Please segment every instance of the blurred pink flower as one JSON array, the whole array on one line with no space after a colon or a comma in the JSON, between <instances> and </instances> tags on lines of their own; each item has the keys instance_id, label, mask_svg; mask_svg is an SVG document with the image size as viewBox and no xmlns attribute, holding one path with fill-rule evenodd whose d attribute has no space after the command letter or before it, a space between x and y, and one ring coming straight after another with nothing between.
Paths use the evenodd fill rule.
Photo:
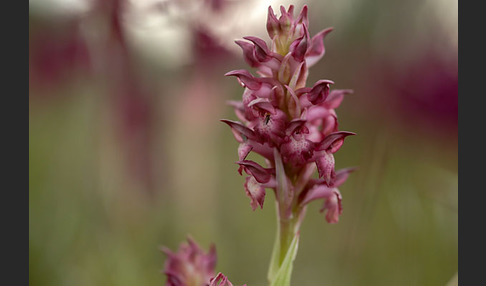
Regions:
<instances>
[{"instance_id":1,"label":"blurred pink flower","mask_svg":"<svg viewBox=\"0 0 486 286\"><path fill-rule=\"evenodd\" d=\"M192 238L187 238L188 243L181 243L181 244L177 252L173 252L165 247L161 249L168 257L165 263L164 272L167 277L167 281L166 286L205 286L209 285L210 280L214 275L217 258L215 246L211 245L208 253L205 253Z\"/></svg>"}]
</instances>

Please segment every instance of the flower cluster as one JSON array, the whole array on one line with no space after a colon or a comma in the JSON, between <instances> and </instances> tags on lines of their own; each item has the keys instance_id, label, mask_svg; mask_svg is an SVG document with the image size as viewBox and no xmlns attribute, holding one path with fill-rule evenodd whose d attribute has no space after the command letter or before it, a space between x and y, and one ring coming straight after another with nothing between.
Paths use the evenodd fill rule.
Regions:
<instances>
[{"instance_id":1,"label":"flower cluster","mask_svg":"<svg viewBox=\"0 0 486 286\"><path fill-rule=\"evenodd\" d=\"M308 30L307 6L303 7L299 15L294 17L294 6L290 5L288 10L280 6L281 16L277 17L269 6L266 28L271 41L270 45L260 38L249 36L235 42L242 48L245 61L253 68L257 69L255 76L246 70L235 70L227 73L226 76L235 76L244 90L241 101L229 101L240 121L221 120L230 126L235 138L240 144L238 148L239 166L240 175L244 171L247 175L244 185L247 194L251 200L251 205L254 211L258 206L262 209L267 188L273 189L280 207L284 213L292 213L302 208L311 201L324 198L323 210L327 210L326 219L329 223L336 223L342 211L341 202L341 194L337 188L345 181L352 168L335 171L334 153L340 149L346 136L355 134L351 132L339 131L336 110L345 95L353 91L340 89L330 90L331 80L319 80L311 87L306 87L308 69L324 56L325 50L323 39L333 28L325 29L311 37ZM266 168L246 157L252 151L264 157L267 164ZM317 167L318 179L313 179L312 175Z\"/></svg>"}]
</instances>

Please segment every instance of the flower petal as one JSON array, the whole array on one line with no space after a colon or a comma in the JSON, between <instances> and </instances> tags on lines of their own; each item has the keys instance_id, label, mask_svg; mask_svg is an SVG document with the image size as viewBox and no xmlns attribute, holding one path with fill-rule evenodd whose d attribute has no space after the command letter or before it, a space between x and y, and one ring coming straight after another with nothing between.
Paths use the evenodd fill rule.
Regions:
<instances>
[{"instance_id":1,"label":"flower petal","mask_svg":"<svg viewBox=\"0 0 486 286\"><path fill-rule=\"evenodd\" d=\"M326 100L326 99L329 94L330 87L329 86L330 84L334 84L334 82L330 80L320 80L315 83L313 87L307 95L310 102L314 104L318 104Z\"/></svg>"},{"instance_id":2,"label":"flower petal","mask_svg":"<svg viewBox=\"0 0 486 286\"><path fill-rule=\"evenodd\" d=\"M307 122L306 120L300 119L293 119L288 125L286 130L286 134L288 135L292 135L296 132L301 130L305 125ZM306 133L309 131L307 129L307 132L305 131L302 133Z\"/></svg>"},{"instance_id":3,"label":"flower petal","mask_svg":"<svg viewBox=\"0 0 486 286\"><path fill-rule=\"evenodd\" d=\"M269 50L265 41L257 37L249 36L245 36L247 37L243 37L243 39L250 41L254 44L254 54L257 60L261 62L265 62L269 60L270 60L270 50Z\"/></svg>"},{"instance_id":4,"label":"flower petal","mask_svg":"<svg viewBox=\"0 0 486 286\"><path fill-rule=\"evenodd\" d=\"M259 183L257 181L254 176L248 176L245 181L244 188L245 186L246 195L251 199L251 203L250 203L253 210L254 211L259 205L262 210L265 197L265 188Z\"/></svg>"},{"instance_id":5,"label":"flower petal","mask_svg":"<svg viewBox=\"0 0 486 286\"><path fill-rule=\"evenodd\" d=\"M241 143L246 141L246 139L249 139L253 140L258 141L258 138L254 131L242 124L241 122L224 119L219 120L229 125L234 135L236 140Z\"/></svg>"},{"instance_id":6,"label":"flower petal","mask_svg":"<svg viewBox=\"0 0 486 286\"><path fill-rule=\"evenodd\" d=\"M333 184L334 187L338 187L344 183L347 179L350 176L348 175L358 169L357 167L349 167L351 168L346 168L336 171L336 176L334 181Z\"/></svg>"},{"instance_id":7,"label":"flower petal","mask_svg":"<svg viewBox=\"0 0 486 286\"><path fill-rule=\"evenodd\" d=\"M349 89L345 90L332 90L325 101L324 104L325 107L330 109L334 109L338 107L341 103L344 97L344 95L353 93L353 91Z\"/></svg>"},{"instance_id":8,"label":"flower petal","mask_svg":"<svg viewBox=\"0 0 486 286\"><path fill-rule=\"evenodd\" d=\"M266 26L268 34L271 39L273 39L280 29L280 25L278 20L271 6L269 6L268 11L267 21Z\"/></svg>"},{"instance_id":9,"label":"flower petal","mask_svg":"<svg viewBox=\"0 0 486 286\"><path fill-rule=\"evenodd\" d=\"M316 159L316 163L319 175L319 177L324 179L324 181L328 186L331 185L332 181L335 177L335 169L334 171L335 162L333 154L328 152L323 152L323 154Z\"/></svg>"},{"instance_id":10,"label":"flower petal","mask_svg":"<svg viewBox=\"0 0 486 286\"><path fill-rule=\"evenodd\" d=\"M330 28L325 29L318 33L312 38L310 48L306 55L306 62L308 67L312 66L324 56L325 50L324 44L323 41L324 37L334 29L332 27Z\"/></svg>"},{"instance_id":11,"label":"flower petal","mask_svg":"<svg viewBox=\"0 0 486 286\"><path fill-rule=\"evenodd\" d=\"M322 212L327 209L326 216L326 221L329 223L333 224L338 222L339 221L339 217L342 213L342 207L341 200L342 202L342 197L339 191L340 190L338 190L334 188L333 190L333 194L328 198L326 200L323 207L320 211Z\"/></svg>"},{"instance_id":12,"label":"flower petal","mask_svg":"<svg viewBox=\"0 0 486 286\"><path fill-rule=\"evenodd\" d=\"M333 192L333 188L328 187L324 185L316 185L307 192L299 205L303 206L309 203L310 202L315 200L329 197Z\"/></svg>"},{"instance_id":13,"label":"flower petal","mask_svg":"<svg viewBox=\"0 0 486 286\"><path fill-rule=\"evenodd\" d=\"M356 135L356 133L344 131L338 131L340 132L335 132L330 134L326 136L322 142L320 142L316 149L316 150L321 151L319 150L324 150L332 154L338 151L339 149L342 145L344 141L344 138L350 135Z\"/></svg>"},{"instance_id":14,"label":"flower petal","mask_svg":"<svg viewBox=\"0 0 486 286\"><path fill-rule=\"evenodd\" d=\"M308 17L307 15L308 9L307 5L304 5L302 8L301 12L300 12L298 17L296 21L297 23L301 23L305 25L304 26L308 27L309 25Z\"/></svg>"},{"instance_id":15,"label":"flower petal","mask_svg":"<svg viewBox=\"0 0 486 286\"><path fill-rule=\"evenodd\" d=\"M249 174L253 176L260 183L265 183L269 181L272 175L271 169L266 169L261 166L257 163L253 161L249 160L245 160L236 162L238 164Z\"/></svg>"},{"instance_id":16,"label":"flower petal","mask_svg":"<svg viewBox=\"0 0 486 286\"><path fill-rule=\"evenodd\" d=\"M271 104L269 99L267 98L259 98L252 100L248 105L248 107L255 107L266 112L270 113L275 115L276 113L275 107Z\"/></svg>"},{"instance_id":17,"label":"flower petal","mask_svg":"<svg viewBox=\"0 0 486 286\"><path fill-rule=\"evenodd\" d=\"M233 286L233 285L227 278L227 277L220 272L216 275L216 276L210 279L210 282L208 286Z\"/></svg>"},{"instance_id":18,"label":"flower petal","mask_svg":"<svg viewBox=\"0 0 486 286\"><path fill-rule=\"evenodd\" d=\"M243 56L246 62L252 67L259 67L260 63L258 59L256 58L255 53L255 46L245 41L240 40L236 40L235 43L239 46L240 46L243 52Z\"/></svg>"},{"instance_id":19,"label":"flower petal","mask_svg":"<svg viewBox=\"0 0 486 286\"><path fill-rule=\"evenodd\" d=\"M242 86L246 87L252 90L257 90L261 87L261 83L249 72L246 70L234 70L225 74L225 76L236 76Z\"/></svg>"},{"instance_id":20,"label":"flower petal","mask_svg":"<svg viewBox=\"0 0 486 286\"><path fill-rule=\"evenodd\" d=\"M238 148L238 153L239 159L240 161L244 160L247 156L252 150L253 148L253 146L252 146L246 142L242 143L241 143Z\"/></svg>"},{"instance_id":21,"label":"flower petal","mask_svg":"<svg viewBox=\"0 0 486 286\"><path fill-rule=\"evenodd\" d=\"M293 89L286 85L285 86L288 92L293 100L292 101L288 101L288 107L289 111L294 118L298 118L301 114L301 109L300 102L296 94Z\"/></svg>"},{"instance_id":22,"label":"flower petal","mask_svg":"<svg viewBox=\"0 0 486 286\"><path fill-rule=\"evenodd\" d=\"M296 61L300 62L304 61L305 56L308 48L308 33L307 28L304 24L303 27L303 35L292 42L292 43L289 48L289 50Z\"/></svg>"}]
</instances>

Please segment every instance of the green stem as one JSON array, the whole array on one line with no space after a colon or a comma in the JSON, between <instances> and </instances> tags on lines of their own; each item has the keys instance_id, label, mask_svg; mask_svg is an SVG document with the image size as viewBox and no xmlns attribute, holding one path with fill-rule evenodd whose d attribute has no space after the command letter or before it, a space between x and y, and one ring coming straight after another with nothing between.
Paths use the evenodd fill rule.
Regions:
<instances>
[{"instance_id":1,"label":"green stem","mask_svg":"<svg viewBox=\"0 0 486 286\"><path fill-rule=\"evenodd\" d=\"M296 234L299 229L296 227L297 221L296 223L295 218L283 218L279 217L279 239L280 239L279 243L280 247L279 258L279 265L280 267L283 261L284 261L285 257L286 256L292 241Z\"/></svg>"},{"instance_id":2,"label":"green stem","mask_svg":"<svg viewBox=\"0 0 486 286\"><path fill-rule=\"evenodd\" d=\"M305 209L297 209L292 212L290 216L286 215L279 209L277 204L277 220L278 222L277 233L274 247L268 275L269 282L271 286L290 286L290 281L293 265L293 261L297 253L300 226L305 213Z\"/></svg>"}]
</instances>

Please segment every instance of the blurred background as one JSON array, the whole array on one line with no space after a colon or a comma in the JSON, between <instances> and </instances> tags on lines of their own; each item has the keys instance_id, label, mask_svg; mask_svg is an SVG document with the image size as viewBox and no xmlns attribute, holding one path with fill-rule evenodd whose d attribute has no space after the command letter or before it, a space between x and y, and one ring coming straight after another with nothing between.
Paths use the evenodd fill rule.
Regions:
<instances>
[{"instance_id":1,"label":"blurred background","mask_svg":"<svg viewBox=\"0 0 486 286\"><path fill-rule=\"evenodd\" d=\"M335 30L325 38L326 56L311 68L308 85L319 79L332 79L336 88L349 88L354 90L337 110L341 130L356 132L335 155L337 168L360 166L340 189L343 196L343 213L338 224L327 224L317 202L310 205L301 232L301 239L292 277L293 285L456 285L458 264L458 170L457 166L458 2L453 0L392 1L382 0L267 1L245 0L29 0L29 272L31 285L165 285L165 276L161 273L166 256L158 249L162 245L174 250L190 235L206 250L215 242L218 255L217 271L224 272L235 285L266 286L266 274L276 231L274 196L269 191L263 210L252 211L243 187L244 178L237 173L237 143L228 127L218 120L224 118L236 120L233 109L224 102L241 98L242 90L234 78L223 77L225 72L248 67L235 40L247 35L256 35L268 40L265 28L267 7L294 4L298 13L304 4L308 4L311 35L331 25Z\"/></svg>"}]
</instances>

